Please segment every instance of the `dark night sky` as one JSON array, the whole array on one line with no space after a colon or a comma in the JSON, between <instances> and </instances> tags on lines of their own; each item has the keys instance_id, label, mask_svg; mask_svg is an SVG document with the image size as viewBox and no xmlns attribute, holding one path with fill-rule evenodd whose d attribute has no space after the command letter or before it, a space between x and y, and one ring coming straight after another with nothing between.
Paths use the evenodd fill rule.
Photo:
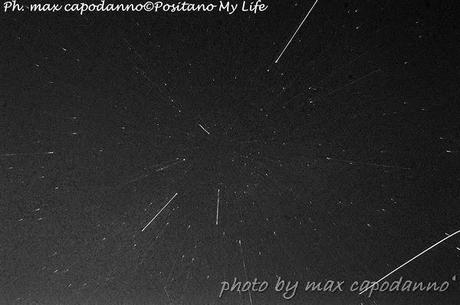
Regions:
<instances>
[{"instance_id":1,"label":"dark night sky","mask_svg":"<svg viewBox=\"0 0 460 305\"><path fill-rule=\"evenodd\" d=\"M0 304L46 305L237 304L455 305L459 303L460 239L456 235L387 278L440 283L450 281L447 292L375 293L370 297L347 291L342 293L310 293L300 290L289 302L271 288L265 293L227 293L219 299L220 281L261 279L275 284L277 276L301 282L334 280L375 281L437 241L460 229L460 134L458 20L449 2L407 1L320 1L278 64L273 63L314 1L270 1L268 11L254 15L240 12L230 16L217 13L155 14L151 13L19 14L2 12L0 23L0 222ZM161 210L158 216L143 232L145 225ZM215 223L219 200L219 222Z\"/></svg>"}]
</instances>

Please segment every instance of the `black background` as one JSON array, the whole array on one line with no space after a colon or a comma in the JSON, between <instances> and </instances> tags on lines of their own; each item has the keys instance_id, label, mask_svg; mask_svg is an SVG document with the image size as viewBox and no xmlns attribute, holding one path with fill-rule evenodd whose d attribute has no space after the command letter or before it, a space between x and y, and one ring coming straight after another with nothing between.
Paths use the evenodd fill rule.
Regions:
<instances>
[{"instance_id":1,"label":"black background","mask_svg":"<svg viewBox=\"0 0 460 305\"><path fill-rule=\"evenodd\" d=\"M230 16L218 13L111 13L63 14L1 13L0 120L0 218L0 304L220 304L312 304L457 304L459 293L458 279L460 247L458 236L442 244L388 278L452 284L447 292L376 293L370 298L353 293L306 293L301 290L288 302L270 288L264 294L228 293L219 300L220 282L258 278L274 285L277 276L302 281L346 280L376 280L459 227L459 96L458 26L452 1L320 1L278 64L273 63L314 1L271 1L268 10L256 15L238 12ZM176 192L177 196L143 233L142 229ZM219 226L215 225L217 189L220 193Z\"/></svg>"}]
</instances>

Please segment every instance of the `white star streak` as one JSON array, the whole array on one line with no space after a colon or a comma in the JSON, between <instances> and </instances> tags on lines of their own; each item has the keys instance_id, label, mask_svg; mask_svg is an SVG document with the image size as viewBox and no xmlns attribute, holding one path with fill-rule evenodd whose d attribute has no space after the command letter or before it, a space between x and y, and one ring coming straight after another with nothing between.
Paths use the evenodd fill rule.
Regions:
<instances>
[{"instance_id":1,"label":"white star streak","mask_svg":"<svg viewBox=\"0 0 460 305\"><path fill-rule=\"evenodd\" d=\"M21 156L38 155L51 155L55 153L52 151L48 151L50 152L45 152L27 153L8 153L0 154L0 157L8 157Z\"/></svg>"},{"instance_id":2,"label":"white star streak","mask_svg":"<svg viewBox=\"0 0 460 305\"><path fill-rule=\"evenodd\" d=\"M239 240L239 245L241 253L243 265L245 275L246 279L247 281L248 279L247 269L246 266L245 261L244 254L242 246L241 240ZM251 292L251 290L248 290L249 297L251 305L253 305L252 297Z\"/></svg>"},{"instance_id":3,"label":"white star streak","mask_svg":"<svg viewBox=\"0 0 460 305\"><path fill-rule=\"evenodd\" d=\"M360 295L362 294L376 285L384 279L411 262L432 249L443 242L459 233L460 233L460 230L459 230L455 232L442 239L423 251L412 258L406 262L387 274L374 283L370 286L369 286L364 290L359 293Z\"/></svg>"},{"instance_id":4,"label":"white star streak","mask_svg":"<svg viewBox=\"0 0 460 305\"><path fill-rule=\"evenodd\" d=\"M182 162L185 162L186 160L187 159L184 158L180 159L169 164L163 166L155 170L157 172L163 171L164 170L168 168L176 165Z\"/></svg>"},{"instance_id":5,"label":"white star streak","mask_svg":"<svg viewBox=\"0 0 460 305\"><path fill-rule=\"evenodd\" d=\"M143 232L159 215L173 200L178 194L179 193L175 193L163 207L150 221L141 231Z\"/></svg>"},{"instance_id":6,"label":"white star streak","mask_svg":"<svg viewBox=\"0 0 460 305\"><path fill-rule=\"evenodd\" d=\"M220 189L218 189L217 192L217 196L216 211L216 226L218 225L219 219L219 212L220 196Z\"/></svg>"},{"instance_id":7,"label":"white star streak","mask_svg":"<svg viewBox=\"0 0 460 305\"><path fill-rule=\"evenodd\" d=\"M361 162L349 160L334 158L330 157L326 157L326 160L333 161L335 161L345 163L351 165L360 165L377 167L388 168L394 168L404 170L411 170L411 168L405 167L401 167L399 166L382 164L369 162Z\"/></svg>"},{"instance_id":8,"label":"white star streak","mask_svg":"<svg viewBox=\"0 0 460 305\"><path fill-rule=\"evenodd\" d=\"M209 135L210 135L210 132L204 128L201 124L198 124L201 129Z\"/></svg>"},{"instance_id":9,"label":"white star streak","mask_svg":"<svg viewBox=\"0 0 460 305\"><path fill-rule=\"evenodd\" d=\"M276 65L280 59L298 32L310 14L319 0L316 0L304 18L292 36L283 50L279 56L275 61Z\"/></svg>"}]
</instances>

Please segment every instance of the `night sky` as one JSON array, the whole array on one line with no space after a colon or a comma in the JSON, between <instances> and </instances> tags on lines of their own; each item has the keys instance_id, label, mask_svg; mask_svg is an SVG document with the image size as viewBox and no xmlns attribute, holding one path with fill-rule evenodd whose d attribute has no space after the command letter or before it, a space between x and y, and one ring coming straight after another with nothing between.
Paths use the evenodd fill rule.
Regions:
<instances>
[{"instance_id":1,"label":"night sky","mask_svg":"<svg viewBox=\"0 0 460 305\"><path fill-rule=\"evenodd\" d=\"M269 10L255 14L240 12L230 15L216 12L174 13L6 13L1 10L0 25L0 305L173 305L177 304L312 305L456 305L460 298L460 235L454 236L388 277L386 281L450 282L446 292L375 292L370 296L356 292L304 292L301 285L309 281L346 280L346 288L354 281L376 281L434 243L460 229L460 143L459 28L452 1L319 1L278 63L274 62L315 1L265 1ZM266 280L270 285L266 292L227 292L219 299L222 281L232 282L235 277L241 281ZM296 295L288 301L273 289L278 278L300 282Z\"/></svg>"}]
</instances>

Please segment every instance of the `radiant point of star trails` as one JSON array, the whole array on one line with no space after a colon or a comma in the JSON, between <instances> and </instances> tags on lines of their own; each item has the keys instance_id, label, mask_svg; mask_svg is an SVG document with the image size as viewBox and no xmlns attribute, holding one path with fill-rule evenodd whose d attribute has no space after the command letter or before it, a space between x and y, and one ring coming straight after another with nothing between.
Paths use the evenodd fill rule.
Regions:
<instances>
[{"instance_id":1,"label":"radiant point of star trails","mask_svg":"<svg viewBox=\"0 0 460 305\"><path fill-rule=\"evenodd\" d=\"M286 50L304 23L312 11L319 0L316 0L304 18L292 36L283 50L279 56L275 61L276 65L280 59L283 55Z\"/></svg>"},{"instance_id":2,"label":"radiant point of star trails","mask_svg":"<svg viewBox=\"0 0 460 305\"><path fill-rule=\"evenodd\" d=\"M395 272L419 257L425 253L429 251L438 245L449 239L459 233L460 233L460 230L459 230L455 232L442 239L423 251L404 263L375 282L364 290L359 293L360 295L372 288L380 282Z\"/></svg>"},{"instance_id":3,"label":"radiant point of star trails","mask_svg":"<svg viewBox=\"0 0 460 305\"><path fill-rule=\"evenodd\" d=\"M219 212L220 196L220 189L218 189L217 192L217 196L216 211L216 226L218 225L219 219Z\"/></svg>"},{"instance_id":4,"label":"radiant point of star trails","mask_svg":"<svg viewBox=\"0 0 460 305\"><path fill-rule=\"evenodd\" d=\"M175 193L168 201L163 207L150 221L141 231L143 232L161 213L173 200L178 194L179 193Z\"/></svg>"},{"instance_id":5,"label":"radiant point of star trails","mask_svg":"<svg viewBox=\"0 0 460 305\"><path fill-rule=\"evenodd\" d=\"M201 129L209 135L210 135L210 132L204 128L201 124L198 124Z\"/></svg>"}]
</instances>

